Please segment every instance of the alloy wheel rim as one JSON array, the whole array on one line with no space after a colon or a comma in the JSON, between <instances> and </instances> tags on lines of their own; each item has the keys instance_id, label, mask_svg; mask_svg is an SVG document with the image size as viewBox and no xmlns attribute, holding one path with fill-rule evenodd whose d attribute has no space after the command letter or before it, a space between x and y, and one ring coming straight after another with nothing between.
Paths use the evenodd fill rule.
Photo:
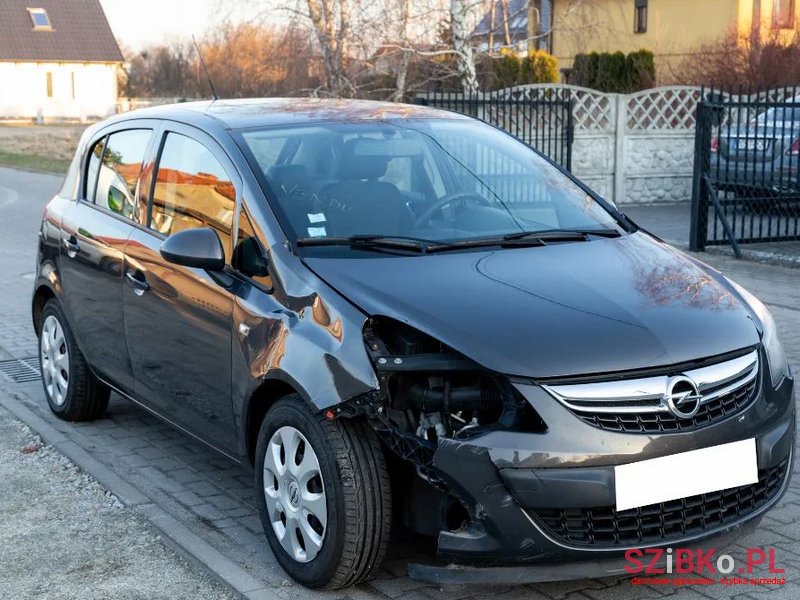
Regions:
<instances>
[{"instance_id":1,"label":"alloy wheel rim","mask_svg":"<svg viewBox=\"0 0 800 600\"><path fill-rule=\"evenodd\" d=\"M264 491L269 519L278 540L285 551L297 562L304 563L312 561L321 550L324 542L328 514L324 484L317 455L305 436L294 427L284 426L275 431L268 444L263 469Z\"/></svg>"},{"instance_id":2,"label":"alloy wheel rim","mask_svg":"<svg viewBox=\"0 0 800 600\"><path fill-rule=\"evenodd\" d=\"M58 406L62 406L66 400L69 384L69 354L63 328L55 316L49 314L43 324L40 343L40 354L41 370L45 388L51 400Z\"/></svg>"}]
</instances>

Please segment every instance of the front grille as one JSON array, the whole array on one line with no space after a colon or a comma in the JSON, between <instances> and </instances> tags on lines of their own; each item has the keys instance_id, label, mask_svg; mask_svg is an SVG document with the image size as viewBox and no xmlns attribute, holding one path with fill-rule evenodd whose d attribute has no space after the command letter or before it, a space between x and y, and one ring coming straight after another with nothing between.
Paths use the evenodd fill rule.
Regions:
<instances>
[{"instance_id":1,"label":"front grille","mask_svg":"<svg viewBox=\"0 0 800 600\"><path fill-rule=\"evenodd\" d=\"M588 424L601 429L625 433L662 433L686 431L706 426L739 413L752 403L758 395L759 370L760 364L757 351L753 350L736 358L683 372L667 368L659 375L636 378L625 378L587 383L544 385L545 389L575 415ZM692 398L682 398L674 393L680 383L683 387L681 391L690 394ZM693 406L697 410L684 410L688 403Z\"/></svg>"},{"instance_id":2,"label":"front grille","mask_svg":"<svg viewBox=\"0 0 800 600\"><path fill-rule=\"evenodd\" d=\"M552 508L530 509L530 513L551 537L571 545L601 547L615 547L637 545L653 545L666 543L735 523L766 504L778 494L787 474L788 458L777 466L759 471L758 483L617 512L613 506L589 508L565 509Z\"/></svg>"},{"instance_id":3,"label":"front grille","mask_svg":"<svg viewBox=\"0 0 800 600\"><path fill-rule=\"evenodd\" d=\"M728 394L721 396L701 405L696 415L689 419L680 419L668 412L632 413L578 412L572 412L586 422L602 429L623 432L633 432L656 433L683 431L701 427L735 414L747 407L756 396L757 381L753 380L748 384Z\"/></svg>"}]
</instances>

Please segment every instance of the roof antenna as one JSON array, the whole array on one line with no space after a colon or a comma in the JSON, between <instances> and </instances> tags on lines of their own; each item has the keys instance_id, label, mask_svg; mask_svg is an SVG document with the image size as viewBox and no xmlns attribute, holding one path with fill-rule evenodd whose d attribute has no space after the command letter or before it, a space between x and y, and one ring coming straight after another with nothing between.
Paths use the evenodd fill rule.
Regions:
<instances>
[{"instance_id":1,"label":"roof antenna","mask_svg":"<svg viewBox=\"0 0 800 600\"><path fill-rule=\"evenodd\" d=\"M219 100L216 90L204 60L203 55L197 42L194 35L192 35L192 39L202 66L210 87L213 97L214 101Z\"/></svg>"}]
</instances>

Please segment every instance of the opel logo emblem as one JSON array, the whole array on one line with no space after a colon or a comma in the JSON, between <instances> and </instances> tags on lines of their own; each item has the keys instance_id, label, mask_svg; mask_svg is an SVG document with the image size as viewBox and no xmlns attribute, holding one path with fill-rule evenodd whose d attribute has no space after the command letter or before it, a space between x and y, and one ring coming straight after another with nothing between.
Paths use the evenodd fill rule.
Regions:
<instances>
[{"instance_id":1,"label":"opel logo emblem","mask_svg":"<svg viewBox=\"0 0 800 600\"><path fill-rule=\"evenodd\" d=\"M292 481L289 485L288 489L289 497L289 501L293 508L299 506L300 496L300 491L299 487L296 482Z\"/></svg>"},{"instance_id":2,"label":"opel logo emblem","mask_svg":"<svg viewBox=\"0 0 800 600\"><path fill-rule=\"evenodd\" d=\"M702 397L699 392L697 385L693 380L685 376L676 376L669 379L665 398L668 408L677 418L684 419L689 419L696 415L700 407Z\"/></svg>"}]
</instances>

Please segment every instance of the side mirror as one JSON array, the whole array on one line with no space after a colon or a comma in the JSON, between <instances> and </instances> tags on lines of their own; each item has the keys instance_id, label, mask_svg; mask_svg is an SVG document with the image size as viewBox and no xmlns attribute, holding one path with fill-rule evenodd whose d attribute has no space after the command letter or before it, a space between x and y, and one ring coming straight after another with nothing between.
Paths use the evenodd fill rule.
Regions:
<instances>
[{"instance_id":1,"label":"side mirror","mask_svg":"<svg viewBox=\"0 0 800 600\"><path fill-rule=\"evenodd\" d=\"M225 265L224 249L217 233L213 229L205 227L183 230L171 235L164 240L160 248L160 252L163 258L171 263L182 266L203 269L209 271L222 271Z\"/></svg>"}]
</instances>

